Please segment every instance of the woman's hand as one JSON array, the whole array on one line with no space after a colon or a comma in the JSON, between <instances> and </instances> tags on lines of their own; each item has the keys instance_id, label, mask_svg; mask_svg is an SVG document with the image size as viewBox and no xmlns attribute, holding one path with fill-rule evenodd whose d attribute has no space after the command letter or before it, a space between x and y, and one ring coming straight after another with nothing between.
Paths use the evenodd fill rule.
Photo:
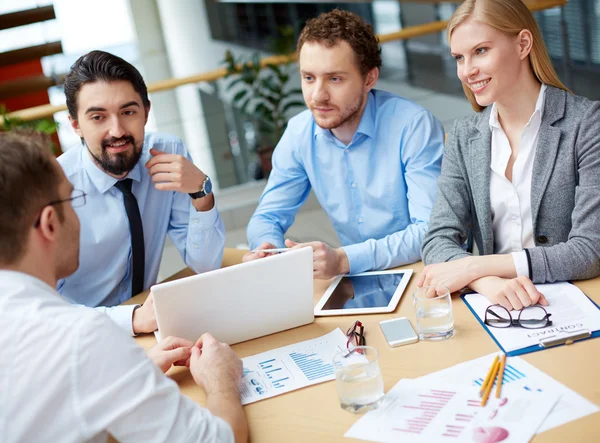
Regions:
<instances>
[{"instance_id":1,"label":"woman's hand","mask_svg":"<svg viewBox=\"0 0 600 443\"><path fill-rule=\"evenodd\" d=\"M418 277L416 283L418 287L431 286L435 287L440 286L444 286L448 288L451 294L467 286L474 280L480 277L474 264L474 257L466 257L457 260L436 264L426 266Z\"/></svg>"},{"instance_id":2,"label":"woman's hand","mask_svg":"<svg viewBox=\"0 0 600 443\"><path fill-rule=\"evenodd\" d=\"M471 288L485 296L494 304L499 304L509 310L519 310L532 305L539 304L545 306L549 305L548 301L542 293L538 291L535 286L529 278L522 276L517 278L507 279L496 277L486 277L472 283Z\"/></svg>"}]
</instances>

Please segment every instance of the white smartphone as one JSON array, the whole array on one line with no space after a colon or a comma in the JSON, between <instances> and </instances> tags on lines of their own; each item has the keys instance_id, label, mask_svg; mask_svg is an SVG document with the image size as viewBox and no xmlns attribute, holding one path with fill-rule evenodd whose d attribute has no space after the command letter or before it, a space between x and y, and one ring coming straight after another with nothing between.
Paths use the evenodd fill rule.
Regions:
<instances>
[{"instance_id":1,"label":"white smartphone","mask_svg":"<svg viewBox=\"0 0 600 443\"><path fill-rule=\"evenodd\" d=\"M414 343L418 341L418 337L407 318L401 317L402 318L397 318L386 320L379 322L382 331L390 347L394 347Z\"/></svg>"}]
</instances>

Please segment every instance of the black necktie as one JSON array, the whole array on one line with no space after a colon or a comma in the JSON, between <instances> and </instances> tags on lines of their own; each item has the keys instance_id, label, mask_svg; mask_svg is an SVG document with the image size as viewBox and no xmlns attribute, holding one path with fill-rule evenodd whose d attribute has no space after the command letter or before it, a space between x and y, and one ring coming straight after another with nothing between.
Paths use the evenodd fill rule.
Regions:
<instances>
[{"instance_id":1,"label":"black necktie","mask_svg":"<svg viewBox=\"0 0 600 443\"><path fill-rule=\"evenodd\" d=\"M132 296L136 295L144 290L145 252L143 230L141 217L137 200L131 191L132 185L132 179L124 179L116 183L115 187L123 193L126 212L128 217L131 237L132 259Z\"/></svg>"}]
</instances>

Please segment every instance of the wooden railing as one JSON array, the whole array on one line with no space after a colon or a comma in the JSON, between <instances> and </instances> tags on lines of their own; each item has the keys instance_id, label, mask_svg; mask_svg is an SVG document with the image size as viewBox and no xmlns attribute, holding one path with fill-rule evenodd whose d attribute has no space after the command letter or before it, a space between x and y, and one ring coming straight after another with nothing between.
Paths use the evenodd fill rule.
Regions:
<instances>
[{"instance_id":1,"label":"wooden railing","mask_svg":"<svg viewBox=\"0 0 600 443\"><path fill-rule=\"evenodd\" d=\"M215 81L226 76L226 68L220 68L207 72L185 77L168 79L155 82L148 85L148 91L150 93L173 89L180 86L190 84ZM424 24L407 27L396 32L386 34L382 34L378 36L380 42L384 43L392 41L405 40L435 33L443 31L446 27L448 22L443 20ZM26 121L50 117L56 113L67 109L65 105L43 105L14 112L9 115L9 118L14 117ZM567 0L524 0L532 12L563 6L567 5ZM271 56L261 59L261 66L269 64L279 65L287 63L296 59L295 53L289 55ZM0 126L2 126L3 120L0 116Z\"/></svg>"}]
</instances>

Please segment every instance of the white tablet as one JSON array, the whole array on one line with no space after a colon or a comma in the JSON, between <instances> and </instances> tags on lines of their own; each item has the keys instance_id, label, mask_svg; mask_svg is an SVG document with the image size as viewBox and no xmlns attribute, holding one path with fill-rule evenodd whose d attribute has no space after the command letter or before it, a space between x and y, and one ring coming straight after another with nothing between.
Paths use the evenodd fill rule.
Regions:
<instances>
[{"instance_id":1,"label":"white tablet","mask_svg":"<svg viewBox=\"0 0 600 443\"><path fill-rule=\"evenodd\" d=\"M413 273L412 268L402 270L391 270L367 272L353 275L342 275L335 278L323 296L317 304L314 312L316 316L385 313L394 311Z\"/></svg>"}]
</instances>

